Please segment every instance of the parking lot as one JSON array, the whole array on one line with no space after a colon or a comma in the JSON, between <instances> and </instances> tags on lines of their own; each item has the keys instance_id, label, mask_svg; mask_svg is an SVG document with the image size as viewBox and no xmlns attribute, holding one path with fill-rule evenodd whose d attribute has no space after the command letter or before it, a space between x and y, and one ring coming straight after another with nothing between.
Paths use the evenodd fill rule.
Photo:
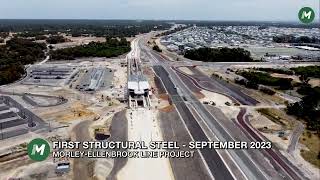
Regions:
<instances>
[{"instance_id":1,"label":"parking lot","mask_svg":"<svg viewBox=\"0 0 320 180\"><path fill-rule=\"evenodd\" d=\"M62 84L63 82L67 81L74 71L76 71L76 67L75 66L71 66L65 65L64 66L58 65L39 65L31 67L28 70L28 76L23 80L22 84L31 85L52 86L58 86Z\"/></svg>"}]
</instances>

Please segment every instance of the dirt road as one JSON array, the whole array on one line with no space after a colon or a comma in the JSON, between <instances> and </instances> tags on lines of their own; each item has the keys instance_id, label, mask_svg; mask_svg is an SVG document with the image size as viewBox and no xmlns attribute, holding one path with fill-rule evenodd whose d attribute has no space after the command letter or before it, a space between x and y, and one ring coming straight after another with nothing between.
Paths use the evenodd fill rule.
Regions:
<instances>
[{"instance_id":1,"label":"dirt road","mask_svg":"<svg viewBox=\"0 0 320 180\"><path fill-rule=\"evenodd\" d=\"M87 180L92 178L93 174L94 165L94 161L87 158L75 158L73 164L73 175L74 173L73 179L76 180ZM74 142L75 141L89 141L91 140L88 129L92 121L87 120L80 123L74 127L73 132L75 136Z\"/></svg>"}]
</instances>

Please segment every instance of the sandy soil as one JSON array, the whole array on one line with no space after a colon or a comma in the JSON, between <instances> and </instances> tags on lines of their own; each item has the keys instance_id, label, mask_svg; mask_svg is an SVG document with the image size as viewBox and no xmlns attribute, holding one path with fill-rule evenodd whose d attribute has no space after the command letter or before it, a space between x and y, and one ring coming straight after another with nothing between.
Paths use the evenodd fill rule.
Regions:
<instances>
[{"instance_id":1,"label":"sandy soil","mask_svg":"<svg viewBox=\"0 0 320 180\"><path fill-rule=\"evenodd\" d=\"M70 42L68 42L56 44L53 46L57 49L66 48L80 45L87 44L91 42L104 42L107 40L103 37L77 37L65 36L66 38L70 40Z\"/></svg>"},{"instance_id":2,"label":"sandy soil","mask_svg":"<svg viewBox=\"0 0 320 180\"><path fill-rule=\"evenodd\" d=\"M203 72L205 74L210 77L211 77L213 73L214 74L218 75L226 79L233 81L235 77L235 74L231 73L228 73L230 74L225 73L225 69L223 67L219 67L213 68L215 67L198 66L197 68Z\"/></svg>"},{"instance_id":3,"label":"sandy soil","mask_svg":"<svg viewBox=\"0 0 320 180\"><path fill-rule=\"evenodd\" d=\"M294 153L295 154L291 155L287 153L282 151L283 154L291 161L295 162L295 163L299 168L300 166L300 170L306 174L310 179L320 179L320 176L319 169L315 167L315 166L304 160L300 153L301 149L305 149L306 148L302 146L304 145L298 144L297 149Z\"/></svg>"},{"instance_id":4,"label":"sandy soil","mask_svg":"<svg viewBox=\"0 0 320 180\"><path fill-rule=\"evenodd\" d=\"M227 119L231 120L232 119L236 119L238 114L239 114L240 110L240 108L235 106L226 106L222 107L219 107L220 109L224 114L227 118Z\"/></svg>"},{"instance_id":5,"label":"sandy soil","mask_svg":"<svg viewBox=\"0 0 320 180\"><path fill-rule=\"evenodd\" d=\"M283 129L282 126L273 122L266 117L262 115L258 112L254 111L250 111L250 115L251 115L254 117L250 118L250 122L254 128L258 129L261 128L268 127L268 129L277 130L281 130Z\"/></svg>"},{"instance_id":6,"label":"sandy soil","mask_svg":"<svg viewBox=\"0 0 320 180\"><path fill-rule=\"evenodd\" d=\"M134 179L145 180L151 180L149 179L157 180L161 180L165 179L167 180L174 179L170 163L168 159L160 158L130 158L123 169L118 173L117 178L120 180ZM128 141L137 141L141 140L146 142L148 144L151 140L156 141L162 141L163 139L160 129L159 123L157 119L157 114L155 110L138 109L133 111L127 111L127 117L129 126L128 129ZM132 115L129 114L132 113Z\"/></svg>"},{"instance_id":7,"label":"sandy soil","mask_svg":"<svg viewBox=\"0 0 320 180\"><path fill-rule=\"evenodd\" d=\"M101 119L98 120L93 122L90 127L89 129L89 133L91 138L94 139L94 130L97 128L106 128L106 133L109 134L110 134L110 129L113 115L117 112L121 110L121 108L120 107L117 107L113 108L108 108L110 109L106 112L110 112L99 118ZM96 179L101 180L105 180L112 170L114 161L113 159L108 159L98 158L97 160L96 158L94 169L94 175ZM112 114L111 112L112 110Z\"/></svg>"},{"instance_id":8,"label":"sandy soil","mask_svg":"<svg viewBox=\"0 0 320 180\"><path fill-rule=\"evenodd\" d=\"M217 106L226 106L226 104L224 103L229 102L231 104L232 104L232 100L229 98L223 95L204 90L201 90L201 92L205 97L199 100L202 102L206 101L207 102L213 101L216 105Z\"/></svg>"},{"instance_id":9,"label":"sandy soil","mask_svg":"<svg viewBox=\"0 0 320 180\"><path fill-rule=\"evenodd\" d=\"M54 175L55 164L52 162L47 161L45 162L40 162L29 164L30 165L20 167L15 170L10 176L12 177L16 177L29 178L34 174L44 174L43 180L46 176L45 174L50 175L51 173L51 176ZM66 176L65 178L61 177L61 179L66 179ZM33 171L36 169L37 169L37 171Z\"/></svg>"},{"instance_id":10,"label":"sandy soil","mask_svg":"<svg viewBox=\"0 0 320 180\"><path fill-rule=\"evenodd\" d=\"M313 87L320 86L320 79L318 78L310 78L309 84Z\"/></svg>"},{"instance_id":11,"label":"sandy soil","mask_svg":"<svg viewBox=\"0 0 320 180\"><path fill-rule=\"evenodd\" d=\"M302 82L300 81L298 76L290 75L276 73L272 73L271 76L274 77L285 78L289 78L293 79L294 82Z\"/></svg>"}]
</instances>

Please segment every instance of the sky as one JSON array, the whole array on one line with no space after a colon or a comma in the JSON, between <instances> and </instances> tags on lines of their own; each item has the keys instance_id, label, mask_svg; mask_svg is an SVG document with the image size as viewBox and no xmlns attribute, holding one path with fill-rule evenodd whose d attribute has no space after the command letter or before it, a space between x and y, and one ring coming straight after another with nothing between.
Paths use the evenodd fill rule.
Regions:
<instances>
[{"instance_id":1,"label":"sky","mask_svg":"<svg viewBox=\"0 0 320 180\"><path fill-rule=\"evenodd\" d=\"M312 7L316 13L316 21L319 21L319 0L1 0L0 11L0 19L141 19L164 20L200 20L255 21L298 21L298 12L302 7L307 6Z\"/></svg>"}]
</instances>

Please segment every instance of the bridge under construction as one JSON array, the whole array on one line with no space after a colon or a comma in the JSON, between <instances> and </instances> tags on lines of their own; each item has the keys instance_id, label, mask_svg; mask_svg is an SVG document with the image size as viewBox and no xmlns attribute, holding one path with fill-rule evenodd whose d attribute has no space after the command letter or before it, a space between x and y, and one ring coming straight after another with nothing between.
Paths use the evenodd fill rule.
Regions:
<instances>
[{"instance_id":1,"label":"bridge under construction","mask_svg":"<svg viewBox=\"0 0 320 180\"><path fill-rule=\"evenodd\" d=\"M135 39L131 46L132 50L131 51L127 56L128 68L128 85L127 83L128 91L128 100L129 106L130 108L145 107L151 107L150 94L150 86L148 81L146 77L143 73L141 66L140 53L140 51L138 47L138 41L136 40Z\"/></svg>"}]
</instances>

